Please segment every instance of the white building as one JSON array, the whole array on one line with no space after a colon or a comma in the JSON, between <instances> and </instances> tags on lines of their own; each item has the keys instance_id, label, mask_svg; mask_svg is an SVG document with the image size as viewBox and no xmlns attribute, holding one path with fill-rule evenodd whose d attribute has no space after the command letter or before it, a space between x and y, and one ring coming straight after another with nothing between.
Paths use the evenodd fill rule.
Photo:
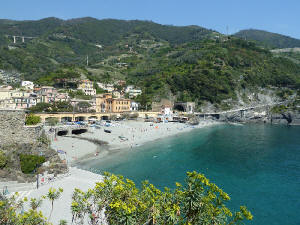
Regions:
<instances>
[{"instance_id":1,"label":"white building","mask_svg":"<svg viewBox=\"0 0 300 225\"><path fill-rule=\"evenodd\" d=\"M90 95L92 96L96 95L96 89L93 88L93 82L88 80L82 80L78 87L78 90L82 90L86 95Z\"/></svg>"},{"instance_id":2,"label":"white building","mask_svg":"<svg viewBox=\"0 0 300 225\"><path fill-rule=\"evenodd\" d=\"M138 111L139 107L139 103L132 101L131 102L130 110L133 111Z\"/></svg>"},{"instance_id":3,"label":"white building","mask_svg":"<svg viewBox=\"0 0 300 225\"><path fill-rule=\"evenodd\" d=\"M114 84L107 84L98 82L97 84L99 87L100 88L108 92L113 92L114 90Z\"/></svg>"},{"instance_id":4,"label":"white building","mask_svg":"<svg viewBox=\"0 0 300 225\"><path fill-rule=\"evenodd\" d=\"M128 93L130 98L137 97L137 96L142 94L142 90L140 89L135 89L133 85L128 85L125 90L125 93Z\"/></svg>"},{"instance_id":5,"label":"white building","mask_svg":"<svg viewBox=\"0 0 300 225\"><path fill-rule=\"evenodd\" d=\"M22 81L21 84L21 86L27 89L28 90L33 90L34 88L34 83L30 81Z\"/></svg>"}]
</instances>

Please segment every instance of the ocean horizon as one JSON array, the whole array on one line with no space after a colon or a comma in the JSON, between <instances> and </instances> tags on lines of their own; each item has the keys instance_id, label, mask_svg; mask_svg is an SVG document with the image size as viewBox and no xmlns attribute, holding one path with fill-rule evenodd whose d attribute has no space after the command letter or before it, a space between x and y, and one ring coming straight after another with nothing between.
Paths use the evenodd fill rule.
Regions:
<instances>
[{"instance_id":1,"label":"ocean horizon","mask_svg":"<svg viewBox=\"0 0 300 225\"><path fill-rule=\"evenodd\" d=\"M269 224L280 225L284 224L293 225L300 224L299 212L300 198L300 126L287 126L263 124L230 125L225 124L198 129L185 133L151 142L132 149L125 149L108 155L103 158L82 163L79 167L101 174L105 171L116 174L120 174L134 181L139 186L142 180L148 180L161 190L165 187L174 188L177 181L183 183L187 171L196 171L203 174L230 195L231 201L226 205L233 211L239 210L239 205L246 205L255 218L248 224Z\"/></svg>"}]
</instances>

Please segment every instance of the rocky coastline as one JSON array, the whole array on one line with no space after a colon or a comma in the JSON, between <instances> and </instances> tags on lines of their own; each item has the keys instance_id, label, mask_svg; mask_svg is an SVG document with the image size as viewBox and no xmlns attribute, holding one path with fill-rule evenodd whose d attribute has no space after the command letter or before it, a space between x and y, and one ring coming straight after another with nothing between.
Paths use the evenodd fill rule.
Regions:
<instances>
[{"instance_id":1,"label":"rocky coastline","mask_svg":"<svg viewBox=\"0 0 300 225\"><path fill-rule=\"evenodd\" d=\"M225 114L220 116L219 120L223 122L245 123L266 123L270 124L291 125L300 125L300 107L297 111L297 109L287 109L286 111L282 112L273 112L269 108L265 108L263 109L250 111L243 114L239 113L241 112L227 113Z\"/></svg>"}]
</instances>

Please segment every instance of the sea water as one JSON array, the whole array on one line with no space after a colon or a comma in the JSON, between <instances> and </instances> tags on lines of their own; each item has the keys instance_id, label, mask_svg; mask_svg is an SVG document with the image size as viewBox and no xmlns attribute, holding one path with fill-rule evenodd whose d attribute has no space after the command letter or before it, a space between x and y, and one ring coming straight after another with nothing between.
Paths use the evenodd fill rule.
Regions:
<instances>
[{"instance_id":1,"label":"sea water","mask_svg":"<svg viewBox=\"0 0 300 225\"><path fill-rule=\"evenodd\" d=\"M300 126L248 125L218 125L212 127L197 129L191 132L152 142L142 146L112 154L100 160L90 162L84 166L99 173L106 171L117 174L121 174L139 183L144 180L148 180L159 188L168 187L173 188L176 181L183 182L187 171L195 171L205 174L209 179L220 187L232 197L228 205L233 210L238 210L240 205L246 205L255 218L250 224L275 225L300 225Z\"/></svg>"}]
</instances>

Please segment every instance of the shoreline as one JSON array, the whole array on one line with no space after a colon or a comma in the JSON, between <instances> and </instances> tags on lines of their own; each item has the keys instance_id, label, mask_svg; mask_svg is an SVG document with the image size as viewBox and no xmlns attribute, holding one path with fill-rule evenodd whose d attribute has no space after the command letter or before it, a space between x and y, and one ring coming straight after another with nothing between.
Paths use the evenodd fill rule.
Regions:
<instances>
[{"instance_id":1,"label":"shoreline","mask_svg":"<svg viewBox=\"0 0 300 225\"><path fill-rule=\"evenodd\" d=\"M87 162L105 158L106 156L117 153L123 150L127 151L133 148L150 143L155 141L189 132L196 129L199 129L215 125L219 125L224 123L208 120L206 121L202 121L197 125L189 125L181 123L164 123L154 124L138 121L131 121L113 122L110 127L102 127L97 129L90 127L88 132L84 133L79 136L59 136L55 141L51 142L51 147L55 150L62 150L67 154L59 154L62 159L66 159L68 166L74 167ZM107 142L107 145L103 145L95 144L94 140L99 141L99 143L103 142ZM111 130L111 133L105 133L104 129ZM118 137L123 137L127 140L122 140Z\"/></svg>"}]
</instances>

